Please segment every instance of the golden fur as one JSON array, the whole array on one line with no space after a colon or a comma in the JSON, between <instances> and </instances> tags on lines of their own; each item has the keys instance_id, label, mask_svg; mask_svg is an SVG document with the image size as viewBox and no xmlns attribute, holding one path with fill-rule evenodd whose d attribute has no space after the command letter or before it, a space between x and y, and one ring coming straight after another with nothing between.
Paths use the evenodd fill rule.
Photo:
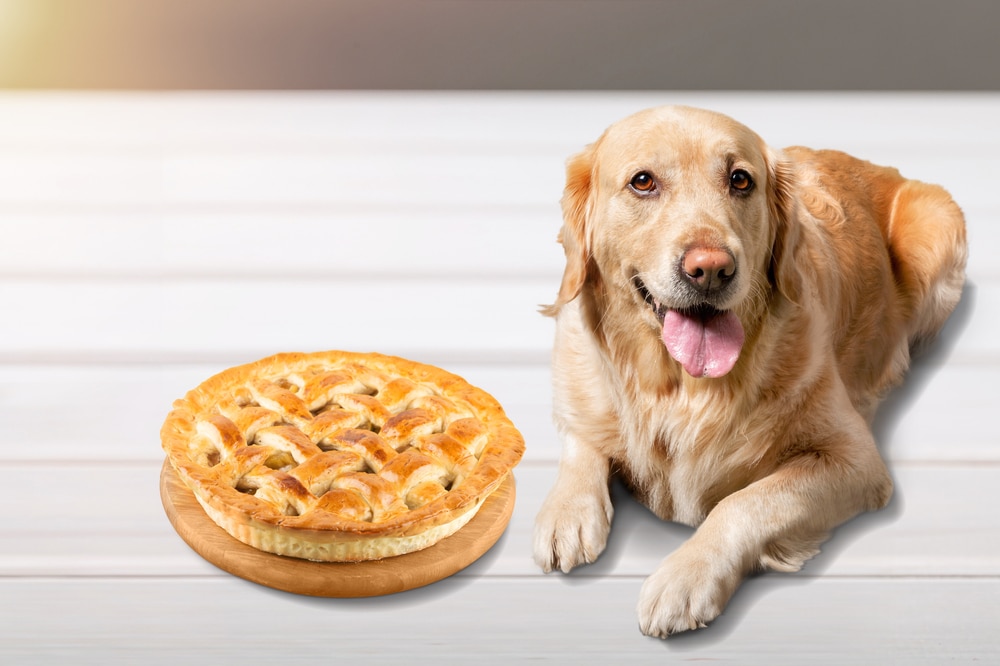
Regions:
<instances>
[{"instance_id":1,"label":"golden fur","mask_svg":"<svg viewBox=\"0 0 1000 666\"><path fill-rule=\"evenodd\" d=\"M616 124L568 164L561 235L567 262L556 302L544 310L557 318L553 360L555 421L564 444L558 477L536 520L534 558L546 572L592 562L604 548L613 512L607 487L610 474L620 473L639 498L661 518L699 526L693 536L662 563L643 586L638 607L641 631L655 637L703 626L717 616L747 573L760 567L793 572L812 556L831 529L863 511L881 508L891 498L891 481L871 434L870 423L880 399L904 377L913 347L934 337L957 303L963 287L966 250L963 215L945 191L838 152L796 148L774 151L749 129L720 114L681 106L644 110ZM661 338L662 314L649 305L683 300L687 292L676 276L681 257L691 247L721 248L735 259L736 276L714 305L737 316L746 336L735 367L719 378L692 377L669 355ZM651 173L659 188L649 197L628 185L639 172ZM732 189L729 179L736 168L751 174L755 185L748 195Z\"/></svg>"}]
</instances>

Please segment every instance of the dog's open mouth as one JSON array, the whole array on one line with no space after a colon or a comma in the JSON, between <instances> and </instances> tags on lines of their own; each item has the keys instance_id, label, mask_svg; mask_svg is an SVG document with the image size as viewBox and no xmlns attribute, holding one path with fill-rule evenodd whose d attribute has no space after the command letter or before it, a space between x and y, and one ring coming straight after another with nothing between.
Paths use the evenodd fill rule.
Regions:
<instances>
[{"instance_id":1,"label":"dog's open mouth","mask_svg":"<svg viewBox=\"0 0 1000 666\"><path fill-rule=\"evenodd\" d=\"M650 293L645 284L637 275L633 279L633 285L638 293L643 299L653 310L657 318L662 322L666 313L666 307L662 304Z\"/></svg>"},{"instance_id":2,"label":"dog's open mouth","mask_svg":"<svg viewBox=\"0 0 1000 666\"><path fill-rule=\"evenodd\" d=\"M644 283L639 277L634 277L633 283L637 291L648 305L652 308L654 313L662 324L670 308L663 304L653 296ZM699 319L706 321L723 312L706 302L691 307L683 308L675 308L680 312L690 317Z\"/></svg>"},{"instance_id":3,"label":"dog's open mouth","mask_svg":"<svg viewBox=\"0 0 1000 666\"><path fill-rule=\"evenodd\" d=\"M706 302L689 308L677 309L668 307L653 295L638 276L632 279L637 292L652 309L662 326L661 338L670 356L683 366L684 370L693 377L720 377L728 373L735 365L739 357L745 337L743 328L737 316L732 311L720 310Z\"/></svg>"}]
</instances>

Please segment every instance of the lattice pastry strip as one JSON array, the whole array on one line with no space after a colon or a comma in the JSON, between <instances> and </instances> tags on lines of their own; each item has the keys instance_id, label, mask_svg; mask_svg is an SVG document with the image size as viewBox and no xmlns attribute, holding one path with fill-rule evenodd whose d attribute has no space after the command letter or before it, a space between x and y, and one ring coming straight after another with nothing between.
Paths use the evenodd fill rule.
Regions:
<instances>
[{"instance_id":1,"label":"lattice pastry strip","mask_svg":"<svg viewBox=\"0 0 1000 666\"><path fill-rule=\"evenodd\" d=\"M284 354L222 372L177 401L162 430L163 445L174 468L212 518L233 535L251 545L275 553L320 560L356 560L390 556L426 547L463 526L518 462L523 452L523 440L492 397L440 369L386 356L331 352L316 354Z\"/></svg>"}]
</instances>

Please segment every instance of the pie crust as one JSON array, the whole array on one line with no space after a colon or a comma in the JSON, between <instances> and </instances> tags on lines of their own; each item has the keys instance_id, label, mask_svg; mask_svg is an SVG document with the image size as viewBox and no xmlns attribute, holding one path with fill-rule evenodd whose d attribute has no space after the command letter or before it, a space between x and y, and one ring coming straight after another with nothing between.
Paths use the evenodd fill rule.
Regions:
<instances>
[{"instance_id":1,"label":"pie crust","mask_svg":"<svg viewBox=\"0 0 1000 666\"><path fill-rule=\"evenodd\" d=\"M317 561L357 561L378 559L421 550L456 532L472 518L487 497L505 480L524 453L524 440L494 398L455 375L435 367L385 355L334 351L314 353L283 353L221 372L175 402L161 429L161 441L170 464L213 521L238 540L265 552Z\"/></svg>"}]
</instances>

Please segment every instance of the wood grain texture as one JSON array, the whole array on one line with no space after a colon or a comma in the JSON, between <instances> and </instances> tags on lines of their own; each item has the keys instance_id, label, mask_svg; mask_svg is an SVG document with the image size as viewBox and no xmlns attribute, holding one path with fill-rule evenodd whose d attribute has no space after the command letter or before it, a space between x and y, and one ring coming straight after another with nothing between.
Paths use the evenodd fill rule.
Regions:
<instances>
[{"instance_id":1,"label":"wood grain texture","mask_svg":"<svg viewBox=\"0 0 1000 666\"><path fill-rule=\"evenodd\" d=\"M533 660L552 663L924 664L1000 662L1000 445L994 417L1000 366L1000 217L991 158L1000 148L1000 95L674 92L457 94L344 92L335 94L199 93L0 93L0 505L11 507L0 535L0 664L277 663L291 659L397 664ZM615 519L607 549L597 562L566 575L543 575L531 558L533 520L556 475L560 445L551 417L551 321L536 313L556 292L564 258L556 237L565 160L627 113L665 102L713 108L745 122L771 144L841 149L948 188L966 213L970 241L969 286L939 345L919 360L876 418L875 431L897 486L890 506L842 525L800 574L754 576L710 629L662 642L640 636L634 609L643 579L691 534L691 529L658 520L614 485ZM441 366L496 396L528 443L509 524L493 548L467 567L432 585L371 598L322 598L276 591L221 571L190 549L171 526L158 493L163 455L157 434L171 401L216 371L279 351L333 349L392 352Z\"/></svg>"},{"instance_id":2,"label":"wood grain texture","mask_svg":"<svg viewBox=\"0 0 1000 666\"><path fill-rule=\"evenodd\" d=\"M108 364L0 364L0 386L18 387L3 396L4 419L0 450L2 462L75 460L91 462L158 461L163 456L157 442L146 437L159 429L172 401L203 380L232 365L254 358L234 355L215 363L159 363L147 362ZM932 358L917 360L908 382L891 396L876 418L876 431L883 456L893 461L926 462L1000 461L1000 445L995 431L980 417L993 408L998 369L989 363L961 363ZM536 362L505 360L500 356L467 363L451 354L441 354L442 366L496 397L529 443L524 462L556 462L561 446L552 421L551 374L544 357ZM106 405L129 403L131 408L110 420L105 415ZM58 419L49 418L52 412L60 414Z\"/></svg>"},{"instance_id":3,"label":"wood grain texture","mask_svg":"<svg viewBox=\"0 0 1000 666\"><path fill-rule=\"evenodd\" d=\"M222 570L255 583L283 591L310 596L351 598L379 596L397 593L435 583L467 567L492 548L507 527L515 502L515 484L512 474L490 495L470 522L453 535L425 549L404 555L374 561L343 563L321 563L280 556L258 550L235 539L212 521L173 470L168 461L164 461L160 476L160 495L166 515L179 536L199 555Z\"/></svg>"},{"instance_id":4,"label":"wood grain texture","mask_svg":"<svg viewBox=\"0 0 1000 666\"><path fill-rule=\"evenodd\" d=\"M0 535L0 580L40 576L95 578L106 576L171 576L232 577L204 561L181 540L167 519L158 491L163 455L158 460L140 463L61 461L4 463L7 482L0 486L0 505L26 507L10 514ZM890 465L896 484L894 499L886 509L857 517L837 530L800 575L831 577L989 577L1000 571L1000 465L987 463L911 463ZM660 521L616 484L613 488L615 515L607 550L597 561L570 574L575 582L598 579L647 576L693 533L689 527ZM516 468L517 500L505 534L486 555L452 577L471 578L544 577L531 557L533 520L556 476L557 463L522 463Z\"/></svg>"},{"instance_id":5,"label":"wood grain texture","mask_svg":"<svg viewBox=\"0 0 1000 666\"><path fill-rule=\"evenodd\" d=\"M232 577L212 579L24 579L5 582L0 607L0 662L7 664L129 664L268 664L295 663L400 664L473 664L530 663L614 665L692 663L775 666L939 666L943 664L997 664L1000 658L998 637L1000 582L995 579L797 579L769 574L747 582L726 611L708 630L661 641L640 636L634 609L642 578L605 578L582 581L561 577L452 579L401 594L369 599L321 599L278 593Z\"/></svg>"}]
</instances>

